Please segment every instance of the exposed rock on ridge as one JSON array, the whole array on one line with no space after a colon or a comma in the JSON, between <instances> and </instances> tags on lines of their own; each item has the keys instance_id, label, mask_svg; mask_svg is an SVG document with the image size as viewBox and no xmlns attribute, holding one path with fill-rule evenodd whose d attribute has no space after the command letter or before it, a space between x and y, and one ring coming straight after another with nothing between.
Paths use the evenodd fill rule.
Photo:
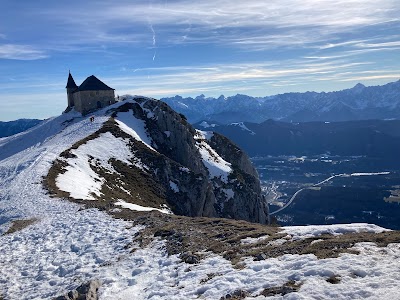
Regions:
<instances>
[{"instance_id":1,"label":"exposed rock on ridge","mask_svg":"<svg viewBox=\"0 0 400 300\"><path fill-rule=\"evenodd\" d=\"M98 298L98 290L100 286L100 281L99 283L96 279L80 286L76 288L76 289L69 292L65 295L54 298L53 300L97 300Z\"/></svg>"},{"instance_id":2,"label":"exposed rock on ridge","mask_svg":"<svg viewBox=\"0 0 400 300\"><path fill-rule=\"evenodd\" d=\"M111 117L100 130L62 153L61 157L54 164L44 182L52 193L94 206L104 207L109 209L114 208L117 201L161 209L167 206L176 214L191 216L226 217L264 223L268 223L268 210L261 195L261 191L257 173L246 155L226 138L218 134L210 134L211 138L205 138L188 123L185 118L160 101L146 98L135 98L120 104L113 108ZM61 174L66 175L72 166L71 159L77 156L78 150L90 141L94 141L106 133L126 143L133 156L128 159L130 164L114 158L108 160L109 167L105 167L97 157L89 155L90 168L99 176L96 180L102 182L101 190L90 195L94 200L74 199L69 191L57 184L57 179ZM152 145L147 145L130 134L120 126L127 117L144 123L147 136Z\"/></svg>"}]
</instances>

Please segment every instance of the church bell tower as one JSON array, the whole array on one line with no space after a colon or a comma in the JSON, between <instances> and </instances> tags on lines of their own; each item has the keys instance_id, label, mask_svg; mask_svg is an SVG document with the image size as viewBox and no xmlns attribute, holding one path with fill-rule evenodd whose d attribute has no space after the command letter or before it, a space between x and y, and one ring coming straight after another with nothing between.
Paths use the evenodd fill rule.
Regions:
<instances>
[{"instance_id":1,"label":"church bell tower","mask_svg":"<svg viewBox=\"0 0 400 300\"><path fill-rule=\"evenodd\" d=\"M73 94L78 88L70 72L69 73L67 84L66 86L68 103L68 108L70 108L74 106L74 99Z\"/></svg>"}]
</instances>

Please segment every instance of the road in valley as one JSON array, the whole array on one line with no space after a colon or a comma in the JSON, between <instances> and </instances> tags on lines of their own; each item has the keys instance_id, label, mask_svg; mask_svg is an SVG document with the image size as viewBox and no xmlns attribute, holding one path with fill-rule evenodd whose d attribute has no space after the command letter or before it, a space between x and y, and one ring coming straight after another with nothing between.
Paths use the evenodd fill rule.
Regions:
<instances>
[{"instance_id":1,"label":"road in valley","mask_svg":"<svg viewBox=\"0 0 400 300\"><path fill-rule=\"evenodd\" d=\"M309 189L314 189L321 186L326 183L337 177L344 177L365 176L370 176L383 175L387 175L391 173L389 172L377 172L373 173L354 173L348 174L344 173L342 174L333 175L327 178L322 181L315 184L309 187L302 188L296 191L290 199L284 206L273 212L268 215L273 215L280 212L286 208L294 201L298 194L304 190Z\"/></svg>"}]
</instances>

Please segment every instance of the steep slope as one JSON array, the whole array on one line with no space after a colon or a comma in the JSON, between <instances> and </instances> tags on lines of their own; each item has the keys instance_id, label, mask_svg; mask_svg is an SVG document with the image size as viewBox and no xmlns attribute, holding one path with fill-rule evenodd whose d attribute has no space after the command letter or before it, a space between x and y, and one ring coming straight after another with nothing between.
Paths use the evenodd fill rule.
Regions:
<instances>
[{"instance_id":1,"label":"steep slope","mask_svg":"<svg viewBox=\"0 0 400 300\"><path fill-rule=\"evenodd\" d=\"M246 155L228 140L219 135L214 136L205 132L197 131L181 116L171 109L163 102L146 98L132 98L111 109L112 115L102 128L62 153L60 158L56 160L46 179L46 183L51 193L94 206L99 205L111 209L115 206L133 207L131 204L163 210L168 209L177 214L191 216L226 217L264 223L268 223L268 210L262 197L257 173Z\"/></svg>"},{"instance_id":2,"label":"steep slope","mask_svg":"<svg viewBox=\"0 0 400 300\"><path fill-rule=\"evenodd\" d=\"M385 85L367 87L359 83L352 88L328 93L323 92L287 93L265 97L253 97L239 94L231 97L207 98L203 95L193 98L183 98L179 96L161 99L177 111L185 114L190 122L194 123L203 120L209 120L223 123L242 122L262 122L269 119L297 122L322 121L342 121L372 119L379 119L398 118L400 111L400 80Z\"/></svg>"}]
</instances>

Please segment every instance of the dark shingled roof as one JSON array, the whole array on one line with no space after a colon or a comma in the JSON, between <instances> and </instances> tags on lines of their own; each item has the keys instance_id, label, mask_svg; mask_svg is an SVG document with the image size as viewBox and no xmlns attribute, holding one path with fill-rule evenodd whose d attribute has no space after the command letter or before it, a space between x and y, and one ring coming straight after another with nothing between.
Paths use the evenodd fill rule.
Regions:
<instances>
[{"instance_id":1,"label":"dark shingled roof","mask_svg":"<svg viewBox=\"0 0 400 300\"><path fill-rule=\"evenodd\" d=\"M78 87L75 82L70 72L69 74L67 83L66 88L74 88L74 89L78 88Z\"/></svg>"},{"instance_id":2,"label":"dark shingled roof","mask_svg":"<svg viewBox=\"0 0 400 300\"><path fill-rule=\"evenodd\" d=\"M91 75L80 85L77 91L81 91L100 90L114 90L105 84L93 75Z\"/></svg>"}]
</instances>

